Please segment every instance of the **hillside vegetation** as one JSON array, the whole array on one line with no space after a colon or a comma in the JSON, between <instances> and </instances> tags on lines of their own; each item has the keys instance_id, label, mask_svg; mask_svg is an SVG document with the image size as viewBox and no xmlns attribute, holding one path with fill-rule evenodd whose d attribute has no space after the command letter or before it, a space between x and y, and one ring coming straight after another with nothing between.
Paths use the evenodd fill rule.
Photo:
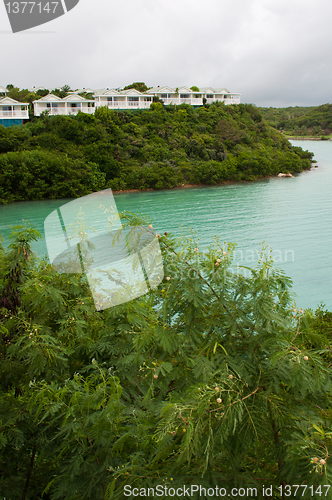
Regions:
<instances>
[{"instance_id":1,"label":"hillside vegetation","mask_svg":"<svg viewBox=\"0 0 332 500\"><path fill-rule=\"evenodd\" d=\"M300 107L276 108L259 108L260 113L269 124L279 130L283 131L290 136L305 136L326 138L332 135L332 104L325 104L317 107Z\"/></svg>"},{"instance_id":2,"label":"hillside vegetation","mask_svg":"<svg viewBox=\"0 0 332 500\"><path fill-rule=\"evenodd\" d=\"M215 184L227 181L249 181L263 176L276 175L280 172L296 173L310 168L312 154L294 147L277 131L263 120L259 110L253 105L226 106L220 103L195 109L189 105L173 106L164 106L160 103L153 103L150 110L113 111L103 107L96 110L95 115L60 116L35 118L23 126L8 128L0 127L0 202L68 197L78 197L108 187L114 190L174 188L183 184Z\"/></svg>"}]
</instances>

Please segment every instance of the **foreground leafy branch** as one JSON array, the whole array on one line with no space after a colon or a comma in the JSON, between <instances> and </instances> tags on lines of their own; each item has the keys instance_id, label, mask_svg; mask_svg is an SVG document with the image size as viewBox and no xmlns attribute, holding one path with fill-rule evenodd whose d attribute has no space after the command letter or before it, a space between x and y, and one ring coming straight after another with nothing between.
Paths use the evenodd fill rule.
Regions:
<instances>
[{"instance_id":1,"label":"foreground leafy branch","mask_svg":"<svg viewBox=\"0 0 332 500\"><path fill-rule=\"evenodd\" d=\"M183 234L179 240L168 234L158 235L163 256L165 277L161 285L141 298L97 313L84 275L57 274L47 263L33 258L29 244L35 234L31 229L15 227L9 250L1 250L0 279L1 304L0 315L0 490L10 500L38 499L49 500L123 500L125 488L155 488L159 485L178 488L186 484L198 484L204 487L256 487L258 498L263 498L262 485L271 484L275 488L271 498L280 498L278 487L289 484L311 485L316 488L331 483L331 314L320 308L316 313L296 310L288 279L281 270L275 269L264 247L259 265L246 274L232 266L233 245L214 240L206 252L199 251L199 242L193 234ZM124 212L121 220L129 225L153 225L143 217ZM13 289L18 299L14 308L4 300ZM309 489L302 498L311 498ZM10 273L20 264L20 272Z\"/></svg>"}]
</instances>

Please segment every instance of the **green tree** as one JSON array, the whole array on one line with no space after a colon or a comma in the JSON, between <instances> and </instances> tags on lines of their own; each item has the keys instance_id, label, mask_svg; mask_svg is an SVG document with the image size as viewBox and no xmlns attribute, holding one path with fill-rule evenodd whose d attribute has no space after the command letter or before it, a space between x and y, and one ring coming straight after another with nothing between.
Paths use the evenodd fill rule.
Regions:
<instances>
[{"instance_id":1,"label":"green tree","mask_svg":"<svg viewBox=\"0 0 332 500\"><path fill-rule=\"evenodd\" d=\"M68 96L69 92L71 89L69 85L65 85L60 88L57 88L51 91L51 93L57 96L57 97L64 98Z\"/></svg>"},{"instance_id":2,"label":"green tree","mask_svg":"<svg viewBox=\"0 0 332 500\"><path fill-rule=\"evenodd\" d=\"M147 85L143 82L135 82L131 84L124 87L123 90L134 89L135 89L142 93L144 93L151 87L147 87Z\"/></svg>"},{"instance_id":3,"label":"green tree","mask_svg":"<svg viewBox=\"0 0 332 500\"><path fill-rule=\"evenodd\" d=\"M331 484L331 431L330 314L317 312L317 316L294 308L289 278L273 267L268 247L263 247L260 262L255 269L236 269L232 264L233 245L213 240L207 252L201 252L195 234L184 234L177 240L170 235L158 236L163 256L165 276L161 285L140 298L104 311L96 312L84 275L59 275L45 262L33 261L29 241L37 235L30 229L15 227L12 236L12 246L7 252L1 249L0 270L0 294L5 298L10 282L20 298L14 308L2 302L0 310L0 385L0 492L12 500L36 498L71 500L123 500L125 488L154 488L158 485L177 488L189 483L204 487L257 488L253 498L264 498L262 485L274 486L272 498L277 500L279 486L299 484L304 498L309 500L320 487L326 498L332 498L323 485ZM125 212L121 217L125 225L148 225L151 221Z\"/></svg>"}]
</instances>

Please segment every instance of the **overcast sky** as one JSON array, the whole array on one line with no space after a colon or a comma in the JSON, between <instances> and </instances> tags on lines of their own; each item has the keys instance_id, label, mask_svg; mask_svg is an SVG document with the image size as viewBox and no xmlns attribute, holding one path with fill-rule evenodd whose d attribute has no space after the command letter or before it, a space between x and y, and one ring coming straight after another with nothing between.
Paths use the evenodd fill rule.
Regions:
<instances>
[{"instance_id":1,"label":"overcast sky","mask_svg":"<svg viewBox=\"0 0 332 500\"><path fill-rule=\"evenodd\" d=\"M77 6L66 14L44 25L16 34L12 34L4 2L0 3L0 85L5 86L10 83L20 87L40 86L51 88L68 84L73 88L90 87L94 89L105 87L113 88L122 87L136 81L143 81L149 86L206 86L225 87L232 92L241 92L243 101L265 106L316 105L331 102L332 80L331 60L332 56L332 2L328 0L220 0L126 0L114 2L110 0L80 0Z\"/></svg>"}]
</instances>

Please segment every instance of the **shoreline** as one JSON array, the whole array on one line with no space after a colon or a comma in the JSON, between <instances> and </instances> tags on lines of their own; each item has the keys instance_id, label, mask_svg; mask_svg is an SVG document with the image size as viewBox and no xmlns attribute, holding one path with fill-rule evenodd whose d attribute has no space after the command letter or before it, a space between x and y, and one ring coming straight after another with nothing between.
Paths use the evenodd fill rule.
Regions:
<instances>
[{"instance_id":1,"label":"shoreline","mask_svg":"<svg viewBox=\"0 0 332 500\"><path fill-rule=\"evenodd\" d=\"M195 188L216 187L231 184L247 183L246 184L259 181L263 181L269 179L277 178L283 178L283 176L281 177L277 174L278 175L270 175L266 176L258 177L252 180L229 180L214 184L185 184L171 188L157 189L150 188L144 189L132 189L116 191L111 190L113 194L124 194L140 192L146 192L151 191L155 192L164 191L171 191L185 189ZM301 172L297 173L298 174L305 172L310 172L314 168L318 168L313 166L309 169L306 169Z\"/></svg>"},{"instance_id":2,"label":"shoreline","mask_svg":"<svg viewBox=\"0 0 332 500\"><path fill-rule=\"evenodd\" d=\"M322 141L331 141L332 139L332 138L322 139L319 137L312 137L294 136L286 136L284 137L288 140L305 140Z\"/></svg>"}]
</instances>

